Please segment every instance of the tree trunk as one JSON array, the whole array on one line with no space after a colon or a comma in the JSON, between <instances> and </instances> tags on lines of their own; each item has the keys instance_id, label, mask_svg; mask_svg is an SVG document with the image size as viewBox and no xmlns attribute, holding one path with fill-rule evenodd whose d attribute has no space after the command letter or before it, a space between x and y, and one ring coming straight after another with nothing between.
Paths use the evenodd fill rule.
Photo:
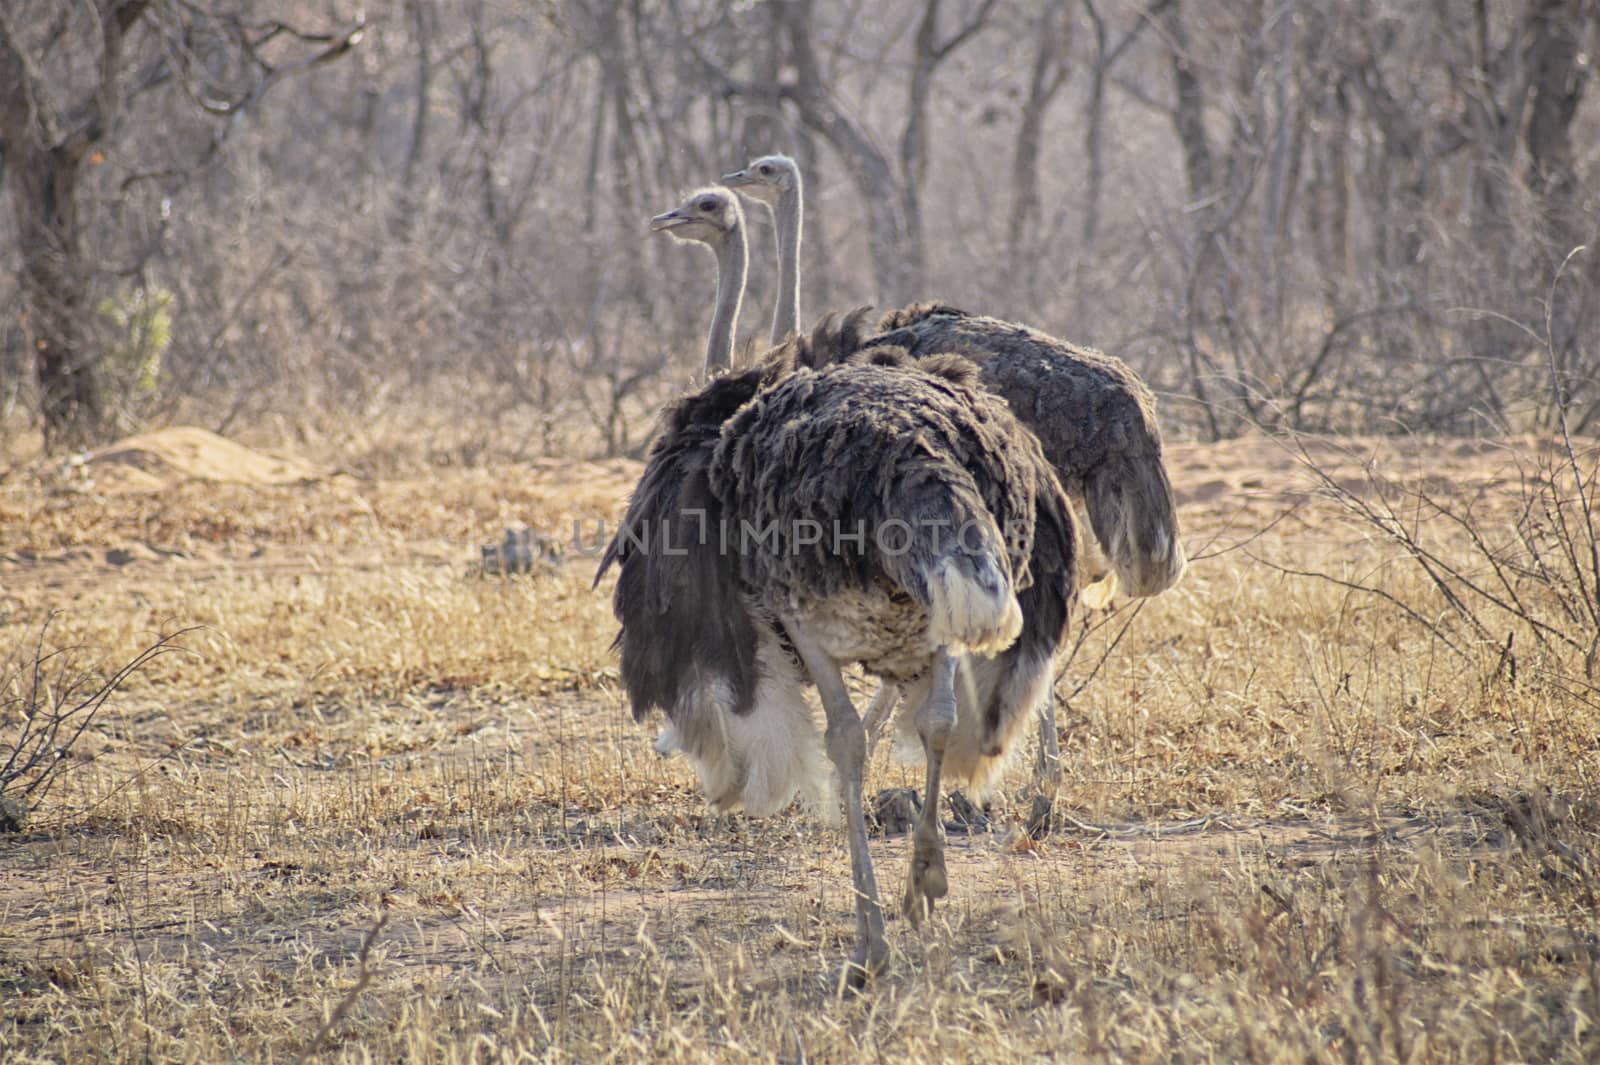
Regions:
<instances>
[{"instance_id":1,"label":"tree trunk","mask_svg":"<svg viewBox=\"0 0 1600 1065\"><path fill-rule=\"evenodd\" d=\"M1263 279L1268 289L1267 302L1271 310L1274 335L1281 338L1285 314L1284 271L1287 266L1284 249L1291 241L1288 220L1304 123L1298 113L1298 98L1293 104L1290 90L1296 53L1294 38L1294 19L1286 12L1282 12L1273 28L1277 37L1271 56L1272 131L1268 147L1262 221L1263 255L1269 268Z\"/></svg>"},{"instance_id":2,"label":"tree trunk","mask_svg":"<svg viewBox=\"0 0 1600 1065\"><path fill-rule=\"evenodd\" d=\"M824 82L812 37L813 6L810 0L791 0L776 7L784 22L796 73L796 85L785 95L794 103L804 123L836 149L862 200L867 220L867 243L879 289L874 302L892 307L907 301L913 289L906 275L902 250L905 235L899 211L899 197L891 166L870 136L838 108Z\"/></svg>"},{"instance_id":3,"label":"tree trunk","mask_svg":"<svg viewBox=\"0 0 1600 1065\"><path fill-rule=\"evenodd\" d=\"M780 84L783 57L781 16L774 5L768 5L765 40L753 50L752 83L760 94L744 111L739 137L740 151L738 158L727 160L727 165L744 165L757 157L776 152L794 155L799 151L782 126Z\"/></svg>"},{"instance_id":4,"label":"tree trunk","mask_svg":"<svg viewBox=\"0 0 1600 1065\"><path fill-rule=\"evenodd\" d=\"M1007 227L1009 280L1006 288L1015 298L1019 288L1027 288L1024 301L1031 311L1037 301L1037 290L1028 280L1038 276L1030 267L1038 244L1032 237L1039 221L1040 203L1038 166L1044 118L1051 103L1066 80L1068 69L1065 57L1069 32L1064 0L1051 0L1041 6L1035 27L1037 46L1029 74L1027 95L1023 103L1013 151L1011 204Z\"/></svg>"},{"instance_id":5,"label":"tree trunk","mask_svg":"<svg viewBox=\"0 0 1600 1065\"><path fill-rule=\"evenodd\" d=\"M1528 66L1533 73L1532 99L1523 136L1528 153L1526 184L1537 200L1542 230L1549 235L1544 244L1558 262L1580 244L1590 249L1568 265L1559 297L1550 300L1548 341L1557 388L1548 421L1554 424L1569 406L1591 403L1596 395L1594 354L1585 357L1582 338L1593 336L1600 311L1600 250L1594 246L1600 235L1600 217L1585 206L1572 139L1572 125L1587 84L1590 69L1583 59L1583 35L1594 32L1596 0L1538 0L1529 16ZM1532 263L1535 276L1550 276L1550 263Z\"/></svg>"},{"instance_id":6,"label":"tree trunk","mask_svg":"<svg viewBox=\"0 0 1600 1065\"><path fill-rule=\"evenodd\" d=\"M1165 6L1162 15L1170 49L1169 54L1175 92L1174 126L1183 151L1186 182L1197 231L1204 231L1211 215L1212 197L1216 190L1215 167L1204 119L1204 97L1202 87L1191 65L1187 32L1178 5L1175 1Z\"/></svg>"},{"instance_id":7,"label":"tree trunk","mask_svg":"<svg viewBox=\"0 0 1600 1065\"><path fill-rule=\"evenodd\" d=\"M1533 94L1524 137L1529 156L1528 185L1539 200L1557 243L1575 247L1595 234L1582 231L1581 209L1577 208L1578 184L1571 128L1590 73L1582 53L1582 35L1597 12L1594 0L1538 0L1529 18L1528 64L1533 73Z\"/></svg>"},{"instance_id":8,"label":"tree trunk","mask_svg":"<svg viewBox=\"0 0 1600 1065\"><path fill-rule=\"evenodd\" d=\"M1349 244L1350 174L1348 147L1351 137L1351 110L1344 78L1338 75L1325 84L1308 81L1301 89L1302 94L1315 98L1315 120L1325 132L1313 138L1310 149L1312 173L1304 219L1315 250L1315 261L1320 272L1320 286L1328 320L1336 320L1343 315L1345 293L1351 281Z\"/></svg>"},{"instance_id":9,"label":"tree trunk","mask_svg":"<svg viewBox=\"0 0 1600 1065\"><path fill-rule=\"evenodd\" d=\"M1192 249L1188 255L1188 276L1184 295L1185 335L1191 391L1205 415L1211 440L1221 439L1222 433L1218 410L1211 398L1207 380L1211 370L1200 348L1199 325L1199 300L1207 262L1213 251L1212 219L1216 214L1215 187L1215 165L1204 120L1204 92L1191 64L1188 38L1177 0L1173 0L1152 10L1165 31L1175 94L1172 120L1183 154Z\"/></svg>"},{"instance_id":10,"label":"tree trunk","mask_svg":"<svg viewBox=\"0 0 1600 1065\"><path fill-rule=\"evenodd\" d=\"M423 197L417 192L418 172L426 155L429 136L434 60L432 46L436 20L429 0L407 0L406 7L416 51L416 73L415 96L408 144L401 171L400 188L394 204L395 213L391 224L397 239L406 240L412 233L416 218L422 207Z\"/></svg>"},{"instance_id":11,"label":"tree trunk","mask_svg":"<svg viewBox=\"0 0 1600 1065\"><path fill-rule=\"evenodd\" d=\"M97 359L90 351L85 324L88 311L87 270L79 237L76 198L82 160L59 148L42 149L30 138L12 139L12 149L8 160L22 265L21 277L25 314L24 336L34 353L46 447L79 447L94 441L102 429L104 411Z\"/></svg>"},{"instance_id":12,"label":"tree trunk","mask_svg":"<svg viewBox=\"0 0 1600 1065\"><path fill-rule=\"evenodd\" d=\"M928 111L933 82L940 65L984 28L996 0L981 0L975 10L948 38L940 40L939 29L941 0L924 0L923 13L914 36L914 48L905 122L900 143L901 191L901 216L904 233L901 249L901 272L908 290L917 291L924 289L926 277L926 248L921 207L929 156Z\"/></svg>"},{"instance_id":13,"label":"tree trunk","mask_svg":"<svg viewBox=\"0 0 1600 1065\"><path fill-rule=\"evenodd\" d=\"M1084 249L1092 248L1098 236L1100 207L1104 181L1104 117L1105 88L1109 64L1107 31L1104 20L1092 2L1085 0L1084 7L1089 17L1094 37L1094 55L1090 73L1090 86L1085 108L1086 116L1084 136L1087 176L1084 211L1081 229L1081 239Z\"/></svg>"},{"instance_id":14,"label":"tree trunk","mask_svg":"<svg viewBox=\"0 0 1600 1065\"><path fill-rule=\"evenodd\" d=\"M904 237L901 243L902 277L910 291L920 291L925 285L925 245L922 228L921 191L927 168L928 101L938 60L936 56L940 0L925 0L924 10L914 37L914 52L907 99L907 111L900 144L900 206Z\"/></svg>"},{"instance_id":15,"label":"tree trunk","mask_svg":"<svg viewBox=\"0 0 1600 1065\"><path fill-rule=\"evenodd\" d=\"M148 0L102 0L98 5L99 34L98 83L90 95L69 112L76 121L66 130L57 129L45 81L14 36L9 12L0 18L0 136L5 140L22 267L20 277L26 339L34 354L40 394L40 412L47 448L90 444L105 429L104 402L97 354L92 351L87 329L89 306L89 268L81 242L77 197L84 159L106 134L120 105L118 83L123 37L148 8Z\"/></svg>"}]
</instances>

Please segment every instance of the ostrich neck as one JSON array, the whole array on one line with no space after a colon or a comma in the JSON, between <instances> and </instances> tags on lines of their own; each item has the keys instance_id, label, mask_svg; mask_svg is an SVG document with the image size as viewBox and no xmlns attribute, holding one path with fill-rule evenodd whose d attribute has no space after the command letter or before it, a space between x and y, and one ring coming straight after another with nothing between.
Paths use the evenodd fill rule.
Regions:
<instances>
[{"instance_id":1,"label":"ostrich neck","mask_svg":"<svg viewBox=\"0 0 1600 1065\"><path fill-rule=\"evenodd\" d=\"M735 226L717 247L718 278L715 308L707 345L705 370L708 378L731 367L737 321L747 273L747 250L743 227Z\"/></svg>"},{"instance_id":2,"label":"ostrich neck","mask_svg":"<svg viewBox=\"0 0 1600 1065\"><path fill-rule=\"evenodd\" d=\"M798 332L800 325L800 257L802 202L802 190L798 182L792 191L781 196L773 208L777 229L777 239L779 254L779 273L778 290L771 337L773 345L782 342L787 336Z\"/></svg>"}]
</instances>

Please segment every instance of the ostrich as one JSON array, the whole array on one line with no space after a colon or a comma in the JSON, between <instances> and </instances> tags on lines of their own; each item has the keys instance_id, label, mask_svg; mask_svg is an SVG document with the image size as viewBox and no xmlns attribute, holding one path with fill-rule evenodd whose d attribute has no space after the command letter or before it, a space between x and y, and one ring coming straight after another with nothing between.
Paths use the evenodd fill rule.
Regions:
<instances>
[{"instance_id":1,"label":"ostrich","mask_svg":"<svg viewBox=\"0 0 1600 1065\"><path fill-rule=\"evenodd\" d=\"M800 168L793 159L784 155L767 155L754 160L744 169L723 175L720 183L764 203L773 217L776 226L779 263L779 275L771 338L774 345L799 332L800 310L800 288L799 269L802 234L803 190Z\"/></svg>"},{"instance_id":2,"label":"ostrich","mask_svg":"<svg viewBox=\"0 0 1600 1065\"><path fill-rule=\"evenodd\" d=\"M747 274L748 257L744 216L737 197L724 188L707 187L694 191L677 207L650 219L651 232L666 232L678 240L704 243L715 253L717 264L717 284L713 316L708 337L705 361L705 375L709 378L731 368L737 323Z\"/></svg>"},{"instance_id":3,"label":"ostrich","mask_svg":"<svg viewBox=\"0 0 1600 1065\"><path fill-rule=\"evenodd\" d=\"M670 406L622 525L603 557L595 583L614 565L619 568L614 597L622 678L636 719L659 707L670 721L656 748L689 756L712 808L772 813L801 792L820 799L826 777L821 754L832 763L845 812L856 904L856 944L847 980L859 988L886 960L887 948L861 803L866 737L839 670L851 663L910 692L898 725L923 741L928 797L916 826L902 910L919 922L948 891L938 789L945 773L984 787L1002 768L1027 711L1049 685L1076 588L1076 535L1069 505L1037 443L1001 401L977 388L977 368L962 358L910 360L902 351L863 343L864 310L775 348L756 367L723 375ZM740 217L703 189L651 225L706 242L718 253L720 298L740 265L722 244L742 241ZM827 718L821 738L803 695L807 681L818 689ZM718 323L707 358L728 352L716 343Z\"/></svg>"},{"instance_id":4,"label":"ostrich","mask_svg":"<svg viewBox=\"0 0 1600 1065\"><path fill-rule=\"evenodd\" d=\"M800 792L817 795L824 777L819 750L832 762L845 815L856 900L856 941L848 981L859 987L888 956L861 801L867 735L839 672L850 663L908 692L899 726L920 736L926 760L926 801L915 830L902 910L916 923L948 892L938 797L944 774L982 784L997 773L1042 689L1048 687L1076 585L1073 524L1069 505L1037 443L1000 400L977 387L977 369L961 358L914 359L885 346L855 352L850 318L781 347L758 366L725 375L673 405L599 573L620 567L614 597L623 683L637 718L659 707L671 721L657 748L687 753L714 809L778 810ZM819 690L827 721L821 741L803 694L807 681Z\"/></svg>"},{"instance_id":5,"label":"ostrich","mask_svg":"<svg viewBox=\"0 0 1600 1065\"><path fill-rule=\"evenodd\" d=\"M1132 597L1151 597L1174 585L1186 566L1171 486L1165 469L1154 397L1142 380L1120 359L1055 338L1034 329L988 317L973 316L940 304L921 304L890 313L880 322L880 342L903 346L915 356L937 353L960 353L980 365L983 386L1007 399L1020 421L1037 434L1068 495L1094 534L1084 538L1082 601L1096 609L1108 605L1119 589ZM780 286L773 333L776 341L782 322L799 320L799 239L802 221L802 183L797 162L784 155L767 155L722 178L722 183L767 204L779 226ZM1053 773L1056 757L1054 707L1048 700L1041 707L1041 767ZM898 693L886 687L875 696L868 720L875 722L892 709Z\"/></svg>"}]
</instances>

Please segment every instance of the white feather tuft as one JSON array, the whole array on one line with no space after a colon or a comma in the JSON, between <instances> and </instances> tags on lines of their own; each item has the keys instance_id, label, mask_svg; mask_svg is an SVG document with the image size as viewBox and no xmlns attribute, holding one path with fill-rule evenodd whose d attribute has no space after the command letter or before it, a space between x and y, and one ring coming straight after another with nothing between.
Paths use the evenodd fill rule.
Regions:
<instances>
[{"instance_id":1,"label":"white feather tuft","mask_svg":"<svg viewBox=\"0 0 1600 1065\"><path fill-rule=\"evenodd\" d=\"M963 572L961 566L951 559L941 560L928 577L930 602L928 634L931 644L958 653L997 654L1009 647L1021 632L1022 611L1009 583L990 559L984 558L979 563L993 579L992 586Z\"/></svg>"},{"instance_id":2,"label":"white feather tuft","mask_svg":"<svg viewBox=\"0 0 1600 1065\"><path fill-rule=\"evenodd\" d=\"M673 715L674 722L656 741L656 751L664 755L682 751L695 767L710 806L719 811L741 809L757 817L784 809L797 795L826 811L831 774L813 712L795 667L770 634L764 634L757 655L760 674L753 706L748 714L733 713L732 689L724 678L715 677L687 689Z\"/></svg>"},{"instance_id":3,"label":"white feather tuft","mask_svg":"<svg viewBox=\"0 0 1600 1065\"><path fill-rule=\"evenodd\" d=\"M958 711L957 722L948 740L941 774L945 782L961 782L976 802L991 794L1008 765L1053 678L1053 660L1027 656L1010 662L989 656L967 656L962 659L955 686ZM915 719L916 711L927 699L930 685L927 677L906 688L895 718L895 755L910 761L922 760L923 750ZM997 698L1004 709L997 733L987 735L982 709Z\"/></svg>"}]
</instances>

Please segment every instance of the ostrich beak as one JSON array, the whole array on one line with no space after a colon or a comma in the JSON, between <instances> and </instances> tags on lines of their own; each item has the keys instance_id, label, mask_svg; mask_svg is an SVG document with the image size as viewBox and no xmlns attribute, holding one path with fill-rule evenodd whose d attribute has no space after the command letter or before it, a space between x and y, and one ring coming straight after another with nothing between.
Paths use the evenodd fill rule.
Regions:
<instances>
[{"instance_id":1,"label":"ostrich beak","mask_svg":"<svg viewBox=\"0 0 1600 1065\"><path fill-rule=\"evenodd\" d=\"M726 187L733 188L745 187L756 183L746 170L740 170L722 175L719 183Z\"/></svg>"},{"instance_id":2,"label":"ostrich beak","mask_svg":"<svg viewBox=\"0 0 1600 1065\"><path fill-rule=\"evenodd\" d=\"M650 219L649 228L652 233L664 231L687 223L691 220L684 215L680 209L675 209L655 216Z\"/></svg>"}]
</instances>

